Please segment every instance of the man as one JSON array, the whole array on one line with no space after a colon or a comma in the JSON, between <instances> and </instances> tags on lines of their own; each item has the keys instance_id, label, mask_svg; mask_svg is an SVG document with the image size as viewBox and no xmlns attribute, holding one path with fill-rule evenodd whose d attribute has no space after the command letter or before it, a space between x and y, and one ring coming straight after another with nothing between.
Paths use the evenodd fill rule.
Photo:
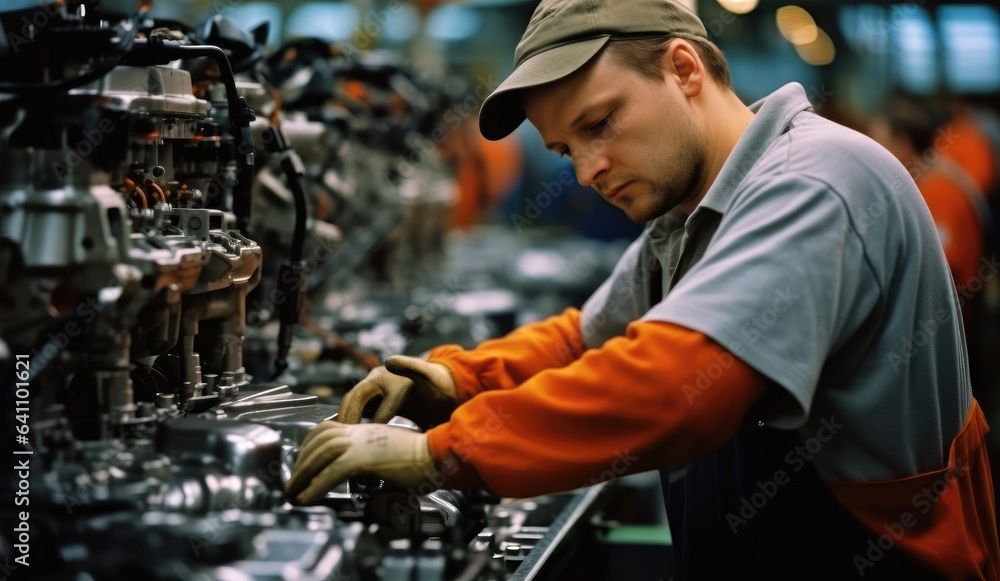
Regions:
<instances>
[{"instance_id":1,"label":"man","mask_svg":"<svg viewBox=\"0 0 1000 581\"><path fill-rule=\"evenodd\" d=\"M416 486L432 472L449 487L486 487L503 496L527 496L574 488L614 475L661 468L677 560L675 578L802 579L891 578L998 578L998 548L989 470L981 441L988 428L970 391L958 303L930 217L904 167L869 139L815 116L800 85L789 85L747 109L731 90L725 62L694 15L665 0L545 0L538 6L516 51L514 73L484 102L479 125L486 138L500 139L528 117L552 151L570 157L580 180L647 227L587 304L466 351L450 345L433 350L427 360L393 357L344 397L341 420L355 423L368 400L383 397L373 421L385 421L395 413L432 412L451 419L422 434L377 424L349 425L325 421L306 437L288 490L301 502L312 502L345 478L372 473L403 487Z\"/></svg>"}]
</instances>

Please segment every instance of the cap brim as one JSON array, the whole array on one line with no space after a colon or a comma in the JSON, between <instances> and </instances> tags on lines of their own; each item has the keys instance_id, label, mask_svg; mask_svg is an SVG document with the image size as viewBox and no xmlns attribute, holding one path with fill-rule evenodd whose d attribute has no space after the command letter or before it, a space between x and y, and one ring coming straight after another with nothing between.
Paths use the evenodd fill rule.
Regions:
<instances>
[{"instance_id":1,"label":"cap brim","mask_svg":"<svg viewBox=\"0 0 1000 581\"><path fill-rule=\"evenodd\" d=\"M533 56L522 63L483 103L479 116L479 126L484 138L491 140L498 140L510 134L526 119L518 95L518 91L546 84L565 77L578 70L594 57L609 40L609 35L602 36L556 47Z\"/></svg>"}]
</instances>

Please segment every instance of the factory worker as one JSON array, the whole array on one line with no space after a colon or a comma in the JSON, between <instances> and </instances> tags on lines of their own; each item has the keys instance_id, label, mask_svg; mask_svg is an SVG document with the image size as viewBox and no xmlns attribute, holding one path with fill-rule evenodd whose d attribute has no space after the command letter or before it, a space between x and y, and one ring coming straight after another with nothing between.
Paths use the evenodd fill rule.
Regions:
<instances>
[{"instance_id":1,"label":"factory worker","mask_svg":"<svg viewBox=\"0 0 1000 581\"><path fill-rule=\"evenodd\" d=\"M323 422L305 438L288 492L307 504L349 477L375 474L400 487L486 488L501 496L529 496L562 491L637 472L660 468L676 557L675 579L997 579L1000 563L991 478L983 441L989 426L971 393L959 301L929 213L905 167L869 138L816 116L801 85L789 84L747 108L731 89L726 60L708 39L703 23L685 8L664 0L543 0L515 51L515 70L482 105L479 128L487 139L504 138L527 117L552 152L571 158L578 179L647 229L623 254L611 275L584 305L467 350L443 345L422 358L392 357L344 397L339 422ZM440 422L424 433L359 420L366 403L380 397L375 423L399 414Z\"/></svg>"}]
</instances>

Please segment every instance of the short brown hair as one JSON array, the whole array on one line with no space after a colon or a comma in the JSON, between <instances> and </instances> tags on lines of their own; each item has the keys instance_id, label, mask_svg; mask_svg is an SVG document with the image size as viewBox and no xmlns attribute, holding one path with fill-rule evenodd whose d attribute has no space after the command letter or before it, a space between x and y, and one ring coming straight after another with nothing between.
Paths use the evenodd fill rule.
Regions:
<instances>
[{"instance_id":1,"label":"short brown hair","mask_svg":"<svg viewBox=\"0 0 1000 581\"><path fill-rule=\"evenodd\" d=\"M607 45L617 59L626 66L655 81L661 81L663 77L663 68L661 64L661 58L674 40L679 39L686 40L694 46L710 75L723 88L732 89L728 66L722 51L712 42L704 38L683 33L678 33L673 35L654 38L633 39L625 38L620 39L612 38Z\"/></svg>"}]
</instances>

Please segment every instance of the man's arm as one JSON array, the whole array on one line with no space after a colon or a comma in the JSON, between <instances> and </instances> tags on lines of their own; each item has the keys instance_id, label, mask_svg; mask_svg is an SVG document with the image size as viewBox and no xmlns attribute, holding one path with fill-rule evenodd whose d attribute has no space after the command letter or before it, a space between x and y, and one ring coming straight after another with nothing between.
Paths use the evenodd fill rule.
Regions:
<instances>
[{"instance_id":1,"label":"man's arm","mask_svg":"<svg viewBox=\"0 0 1000 581\"><path fill-rule=\"evenodd\" d=\"M409 356L394 356L387 359L384 366L372 370L367 377L344 396L340 408L340 421L351 424L360 422L363 411L370 401L381 399L373 418L374 422L387 422L393 415L402 414L424 427L445 421L456 406L485 390L513 388L542 369L563 367L580 356L583 350L583 341L579 330L580 313L575 309L568 309L562 314L518 329L503 338L485 341L474 350L466 351L455 345L445 345L430 351L426 361Z\"/></svg>"},{"instance_id":2,"label":"man's arm","mask_svg":"<svg viewBox=\"0 0 1000 581\"><path fill-rule=\"evenodd\" d=\"M504 337L485 341L472 350L465 350L455 345L445 345L433 349L428 356L428 361L445 365L452 373L461 403L484 391L510 389L518 386L543 370L561 368L577 360L583 353L585 348L580 331L580 312L574 308L569 308L559 315L550 317L542 321L520 327Z\"/></svg>"},{"instance_id":3,"label":"man's arm","mask_svg":"<svg viewBox=\"0 0 1000 581\"><path fill-rule=\"evenodd\" d=\"M447 485L458 488L484 486L501 495L524 497L572 489L616 476L692 461L717 449L731 439L752 404L764 393L768 380L703 334L667 322L638 322L630 325L626 336L609 340L602 348L590 350L569 365L535 374L515 390L489 391L459 407L448 422L427 432L434 460L445 477ZM707 387L702 377L714 378Z\"/></svg>"}]
</instances>

